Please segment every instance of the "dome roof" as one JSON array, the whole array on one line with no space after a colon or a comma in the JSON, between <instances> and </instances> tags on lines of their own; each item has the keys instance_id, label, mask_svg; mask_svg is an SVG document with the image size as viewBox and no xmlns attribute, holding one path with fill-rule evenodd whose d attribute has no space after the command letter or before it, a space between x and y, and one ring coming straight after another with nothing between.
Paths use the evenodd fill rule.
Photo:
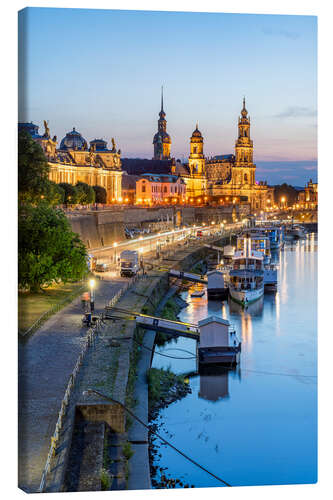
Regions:
<instances>
[{"instance_id":1,"label":"dome roof","mask_svg":"<svg viewBox=\"0 0 333 500\"><path fill-rule=\"evenodd\" d=\"M199 130L195 130L192 134L192 137L202 137L202 135L200 131Z\"/></svg>"},{"instance_id":2,"label":"dome roof","mask_svg":"<svg viewBox=\"0 0 333 500\"><path fill-rule=\"evenodd\" d=\"M60 148L61 150L72 149L80 149L87 148L87 141L82 137L80 133L76 131L74 126L72 131L67 133L65 137L62 140L60 144Z\"/></svg>"},{"instance_id":3,"label":"dome roof","mask_svg":"<svg viewBox=\"0 0 333 500\"><path fill-rule=\"evenodd\" d=\"M197 123L196 128L194 131L193 130L192 137L198 137L202 138L202 134L201 133L198 129L198 125Z\"/></svg>"},{"instance_id":4,"label":"dome roof","mask_svg":"<svg viewBox=\"0 0 333 500\"><path fill-rule=\"evenodd\" d=\"M171 139L168 133L163 131L164 132L157 132L154 136L153 143L158 142L159 138L159 135L162 139L162 142L165 143L171 143Z\"/></svg>"}]
</instances>

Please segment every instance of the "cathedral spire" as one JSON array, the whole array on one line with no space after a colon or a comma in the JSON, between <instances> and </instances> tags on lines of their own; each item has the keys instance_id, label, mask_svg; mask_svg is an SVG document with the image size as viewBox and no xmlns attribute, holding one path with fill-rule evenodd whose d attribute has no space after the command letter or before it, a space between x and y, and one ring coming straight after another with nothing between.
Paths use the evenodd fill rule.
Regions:
<instances>
[{"instance_id":1,"label":"cathedral spire","mask_svg":"<svg viewBox=\"0 0 333 500\"><path fill-rule=\"evenodd\" d=\"M247 113L248 113L246 108L245 105L245 95L243 98L243 107L241 111L241 114L243 118L246 118L247 117Z\"/></svg>"},{"instance_id":2,"label":"cathedral spire","mask_svg":"<svg viewBox=\"0 0 333 500\"><path fill-rule=\"evenodd\" d=\"M161 87L161 109L162 113L164 111L163 108L163 84Z\"/></svg>"}]
</instances>

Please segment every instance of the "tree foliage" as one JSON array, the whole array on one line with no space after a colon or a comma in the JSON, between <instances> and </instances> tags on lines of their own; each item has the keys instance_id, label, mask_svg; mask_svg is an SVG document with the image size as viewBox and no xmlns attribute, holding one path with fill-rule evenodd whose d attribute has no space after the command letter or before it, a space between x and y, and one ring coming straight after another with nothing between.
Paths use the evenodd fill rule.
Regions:
<instances>
[{"instance_id":1,"label":"tree foliage","mask_svg":"<svg viewBox=\"0 0 333 500\"><path fill-rule=\"evenodd\" d=\"M49 171L47 160L40 145L34 141L29 133L23 130L19 132L18 141L18 193L20 202L25 203L32 203L36 204L50 193L50 189L48 177Z\"/></svg>"},{"instance_id":2,"label":"tree foliage","mask_svg":"<svg viewBox=\"0 0 333 500\"><path fill-rule=\"evenodd\" d=\"M61 282L76 281L82 278L87 271L86 250L78 235L72 231L69 223L62 211L49 206L45 201L36 206L26 205L20 209L19 216L19 285L36 291L42 286L47 286L54 282Z\"/></svg>"},{"instance_id":3,"label":"tree foliage","mask_svg":"<svg viewBox=\"0 0 333 500\"><path fill-rule=\"evenodd\" d=\"M82 182L78 182L75 186L77 194L77 203L79 203L83 205L91 204L95 202L95 192L93 188L87 184Z\"/></svg>"},{"instance_id":4,"label":"tree foliage","mask_svg":"<svg viewBox=\"0 0 333 500\"><path fill-rule=\"evenodd\" d=\"M95 194L95 202L98 203L105 204L107 199L107 193L105 188L101 186L93 186L93 187Z\"/></svg>"},{"instance_id":5,"label":"tree foliage","mask_svg":"<svg viewBox=\"0 0 333 500\"><path fill-rule=\"evenodd\" d=\"M283 185L275 185L274 188L274 196L275 202L278 206L281 202L281 197L285 197L287 205L291 205L297 202L298 192L294 187L285 183L281 184Z\"/></svg>"},{"instance_id":6,"label":"tree foliage","mask_svg":"<svg viewBox=\"0 0 333 500\"><path fill-rule=\"evenodd\" d=\"M65 194L65 190L58 184L52 181L49 181L48 184L46 193L43 197L42 199L43 199L51 205L56 205L54 206L60 205L64 203Z\"/></svg>"},{"instance_id":7,"label":"tree foliage","mask_svg":"<svg viewBox=\"0 0 333 500\"><path fill-rule=\"evenodd\" d=\"M59 185L64 191L64 203L68 205L72 204L76 204L78 199L78 195L77 190L74 185L67 183L60 183Z\"/></svg>"}]
</instances>

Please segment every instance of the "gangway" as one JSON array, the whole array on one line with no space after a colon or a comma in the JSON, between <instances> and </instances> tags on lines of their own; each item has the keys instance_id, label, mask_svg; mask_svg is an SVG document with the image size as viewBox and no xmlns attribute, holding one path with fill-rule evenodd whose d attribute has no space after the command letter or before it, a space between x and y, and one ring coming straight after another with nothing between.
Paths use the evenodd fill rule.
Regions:
<instances>
[{"instance_id":1,"label":"gangway","mask_svg":"<svg viewBox=\"0 0 333 500\"><path fill-rule=\"evenodd\" d=\"M224 248L220 246L212 245L208 244L204 244L204 246L211 249L216 250L219 252L223 252Z\"/></svg>"},{"instance_id":2,"label":"gangway","mask_svg":"<svg viewBox=\"0 0 333 500\"><path fill-rule=\"evenodd\" d=\"M165 333L172 335L185 337L194 339L199 340L200 336L199 326L188 323L177 321L170 320L142 314L135 315L136 324L141 327L147 330L157 331Z\"/></svg>"},{"instance_id":3,"label":"gangway","mask_svg":"<svg viewBox=\"0 0 333 500\"><path fill-rule=\"evenodd\" d=\"M120 308L107 306L106 309L105 319L130 319L135 320L137 325L147 330L158 331L172 335L181 336L198 340L200 337L200 333L198 325L184 322L171 320L145 314L137 312L133 312ZM112 313L119 313L123 316L116 316Z\"/></svg>"},{"instance_id":4,"label":"gangway","mask_svg":"<svg viewBox=\"0 0 333 500\"><path fill-rule=\"evenodd\" d=\"M239 362L241 347L241 342L238 338L234 327L230 325L229 321L219 317L211 316L199 321L198 325L179 321L176 321L148 315L136 312L132 312L125 309L114 307L107 307L106 310L110 313L105 315L105 319L116 319L116 317L109 311L119 312L136 321L137 326L141 327L148 331L163 332L173 336L191 338L197 340L198 356L199 364L214 364L214 363L231 366ZM124 319L124 316L119 318L118 319Z\"/></svg>"},{"instance_id":5,"label":"gangway","mask_svg":"<svg viewBox=\"0 0 333 500\"><path fill-rule=\"evenodd\" d=\"M207 277L206 279L205 275L200 275L193 273L182 271L171 269L168 273L170 277L175 277L180 279L198 283L207 284L208 282Z\"/></svg>"}]
</instances>

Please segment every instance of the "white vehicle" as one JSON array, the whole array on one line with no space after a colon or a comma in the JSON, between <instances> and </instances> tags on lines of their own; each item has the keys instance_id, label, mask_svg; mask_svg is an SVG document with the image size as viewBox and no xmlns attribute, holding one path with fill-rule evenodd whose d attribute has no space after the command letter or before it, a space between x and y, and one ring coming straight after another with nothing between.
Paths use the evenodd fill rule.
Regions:
<instances>
[{"instance_id":1,"label":"white vehicle","mask_svg":"<svg viewBox=\"0 0 333 500\"><path fill-rule=\"evenodd\" d=\"M139 255L137 251L128 250L124 250L120 255L120 276L130 277L135 276L138 272L140 268L139 261Z\"/></svg>"}]
</instances>

